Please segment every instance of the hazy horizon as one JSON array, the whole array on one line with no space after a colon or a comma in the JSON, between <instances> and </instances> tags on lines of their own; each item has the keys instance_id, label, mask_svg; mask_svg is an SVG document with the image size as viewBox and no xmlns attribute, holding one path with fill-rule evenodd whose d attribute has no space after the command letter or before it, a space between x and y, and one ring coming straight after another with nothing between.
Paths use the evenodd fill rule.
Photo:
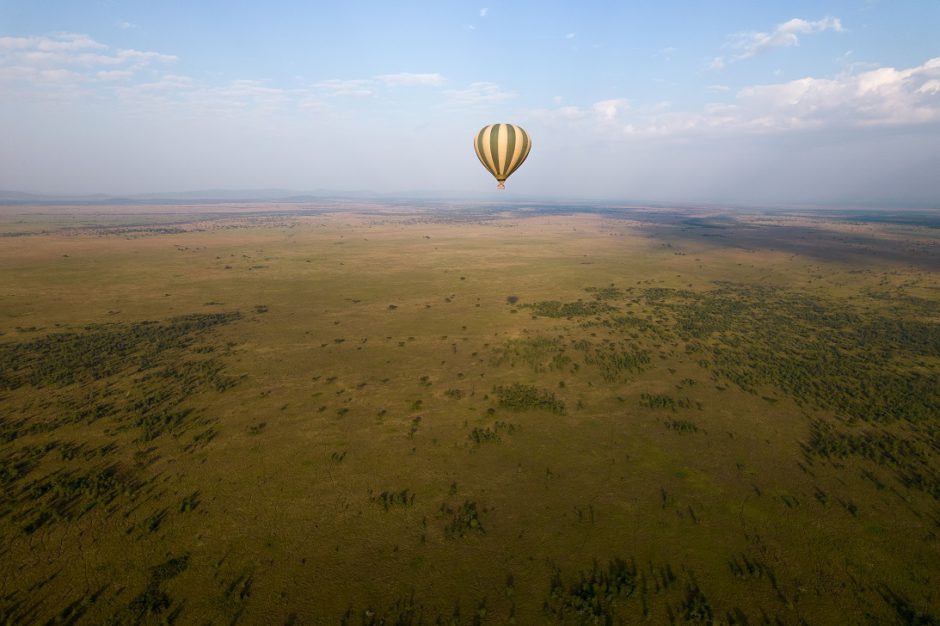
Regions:
<instances>
[{"instance_id":1,"label":"hazy horizon","mask_svg":"<svg viewBox=\"0 0 940 626\"><path fill-rule=\"evenodd\" d=\"M234 8L222 3L141 5L122 3L34 3L0 0L0 189L44 195L185 193L191 190L325 190L345 193L447 195L509 201L531 197L642 202L919 207L938 204L940 191L940 46L936 41L940 5L870 1L716 6L582 7L526 2L511 6L361 3L327 6L288 2ZM532 154L501 194L473 154L471 137L483 124L510 121L526 128L533 140Z\"/></svg>"},{"instance_id":2,"label":"hazy horizon","mask_svg":"<svg viewBox=\"0 0 940 626\"><path fill-rule=\"evenodd\" d=\"M735 202L679 200L635 198L611 196L547 196L543 195L470 192L405 190L398 192L380 192L362 190L219 189L191 190L113 194L101 192L48 194L0 189L0 205L13 206L86 205L90 207L100 207L102 202L110 206L130 206L145 205L153 207L198 204L208 207L236 203L256 203L261 207L268 204L308 203L321 201L364 202L403 201L457 203L464 205L499 203L508 207L531 204L553 205L557 204L579 206L584 209L594 206L618 206L634 208L693 208L738 211L890 211L915 212L940 210L940 201L903 202L871 201L815 203L811 202Z\"/></svg>"}]
</instances>

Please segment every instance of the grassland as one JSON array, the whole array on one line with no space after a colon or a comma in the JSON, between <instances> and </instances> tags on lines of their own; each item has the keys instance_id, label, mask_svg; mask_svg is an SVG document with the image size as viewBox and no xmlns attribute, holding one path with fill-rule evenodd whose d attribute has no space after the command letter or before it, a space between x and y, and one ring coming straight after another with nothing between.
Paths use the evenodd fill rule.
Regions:
<instances>
[{"instance_id":1,"label":"grassland","mask_svg":"<svg viewBox=\"0 0 940 626\"><path fill-rule=\"evenodd\" d=\"M940 618L940 237L937 214L761 212L599 206L479 205L426 206L325 203L321 205L215 205L207 207L0 207L0 621L12 624L493 624L516 623L936 624Z\"/></svg>"}]
</instances>

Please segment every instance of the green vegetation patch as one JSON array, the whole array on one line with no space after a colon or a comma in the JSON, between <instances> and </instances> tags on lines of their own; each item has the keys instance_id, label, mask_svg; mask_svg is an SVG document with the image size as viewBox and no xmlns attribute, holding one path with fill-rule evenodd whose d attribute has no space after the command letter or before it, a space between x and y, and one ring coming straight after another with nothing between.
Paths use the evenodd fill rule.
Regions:
<instances>
[{"instance_id":1,"label":"green vegetation patch","mask_svg":"<svg viewBox=\"0 0 940 626\"><path fill-rule=\"evenodd\" d=\"M630 597L637 589L637 569L635 563L616 558L609 562L606 568L601 568L595 560L589 572L580 572L576 580L566 585L560 571L556 569L550 583L549 599L546 603L546 609L559 623L574 619L581 623L613 623L617 615L615 605Z\"/></svg>"},{"instance_id":2,"label":"green vegetation patch","mask_svg":"<svg viewBox=\"0 0 940 626\"><path fill-rule=\"evenodd\" d=\"M455 539L464 537L473 534L486 534L480 518L476 501L465 500L457 509L454 509L446 503L442 504L440 509L440 513L449 519L444 528L444 536L448 539Z\"/></svg>"},{"instance_id":3,"label":"green vegetation patch","mask_svg":"<svg viewBox=\"0 0 940 626\"><path fill-rule=\"evenodd\" d=\"M189 567L189 555L183 556L171 559L151 569L150 580L145 589L131 601L125 611L123 623L140 624L146 621L164 613L172 605L172 601L168 594L163 590L163 583L176 577ZM174 623L176 615L171 614L165 617L165 623Z\"/></svg>"},{"instance_id":4,"label":"green vegetation patch","mask_svg":"<svg viewBox=\"0 0 940 626\"><path fill-rule=\"evenodd\" d=\"M690 344L688 350L709 352L715 373L752 393L764 384L778 387L799 401L832 410L845 417L867 421L928 421L940 413L940 380L935 369L920 370L910 366L912 360L925 357L940 358L940 326L928 319L899 319L856 312L843 305L800 294L760 287L724 284L715 290L701 293L660 289L643 291L648 303L673 320L677 338Z\"/></svg>"},{"instance_id":5,"label":"green vegetation patch","mask_svg":"<svg viewBox=\"0 0 940 626\"><path fill-rule=\"evenodd\" d=\"M640 396L640 405L647 408L654 409L663 409L675 412L679 409L685 409L690 408L694 405L689 398L675 398L667 394L651 394L643 392Z\"/></svg>"},{"instance_id":6,"label":"green vegetation patch","mask_svg":"<svg viewBox=\"0 0 940 626\"><path fill-rule=\"evenodd\" d=\"M612 306L600 301L585 301L579 300L572 302L562 302L553 300L521 305L522 307L531 309L534 315L553 318L569 318L591 316L609 312L615 310Z\"/></svg>"},{"instance_id":7,"label":"green vegetation patch","mask_svg":"<svg viewBox=\"0 0 940 626\"><path fill-rule=\"evenodd\" d=\"M597 367L609 383L649 365L649 355L642 342L658 342L675 345L709 373L720 389L725 380L774 404L778 399L767 395L767 388L779 389L806 409L824 410L836 418L816 418L804 448L805 458L837 461L854 457L891 470L900 484L940 499L940 474L936 469L938 428L935 421L940 412L940 328L935 319L936 304L927 300L903 299L903 307L870 309L871 301L859 305L795 291L717 281L716 288L705 291L659 287L616 290L587 289L599 299L623 300L644 306L646 316L612 314L594 325L629 334L635 341L624 350L624 342L576 340L574 347L585 354L585 362ZM703 405L689 398L660 393L641 393L640 406L673 412ZM668 420L665 426L678 432L697 432L697 425L686 420Z\"/></svg>"},{"instance_id":8,"label":"green vegetation patch","mask_svg":"<svg viewBox=\"0 0 940 626\"><path fill-rule=\"evenodd\" d=\"M415 494L408 489L404 489L397 491L393 491L386 490L376 495L370 493L369 500L381 506L387 512L393 507L399 506L402 507L414 506Z\"/></svg>"},{"instance_id":9,"label":"green vegetation patch","mask_svg":"<svg viewBox=\"0 0 940 626\"><path fill-rule=\"evenodd\" d=\"M636 374L641 372L649 366L651 361L649 351L643 349L634 344L626 345L618 345L608 342L595 344L585 339L576 342L574 347L584 353L584 362L598 368L605 381L612 382L620 380L627 374Z\"/></svg>"},{"instance_id":10,"label":"green vegetation patch","mask_svg":"<svg viewBox=\"0 0 940 626\"><path fill-rule=\"evenodd\" d=\"M554 393L534 386L516 383L506 386L496 386L494 392L498 398L499 406L515 411L536 410L547 410L556 414L565 414L565 403L557 398Z\"/></svg>"},{"instance_id":11,"label":"green vegetation patch","mask_svg":"<svg viewBox=\"0 0 940 626\"><path fill-rule=\"evenodd\" d=\"M132 495L142 486L116 463L100 468L79 469L68 471L61 470L29 482L16 495L16 500L30 505L17 508L12 517L25 534L31 534L48 523L62 520L67 521L76 519L99 505L107 505L122 495Z\"/></svg>"},{"instance_id":12,"label":"green vegetation patch","mask_svg":"<svg viewBox=\"0 0 940 626\"><path fill-rule=\"evenodd\" d=\"M162 322L148 321L126 324L89 325L81 332L55 333L26 342L0 344L0 389L15 389L23 385L30 385L34 387L59 386L104 379L132 368L142 370L154 367L161 354L169 350L177 350L191 345L198 334L214 327L241 319L238 312L184 315Z\"/></svg>"},{"instance_id":13,"label":"green vegetation patch","mask_svg":"<svg viewBox=\"0 0 940 626\"><path fill-rule=\"evenodd\" d=\"M912 433L895 428L891 425L871 425L865 428L846 430L818 418L811 424L811 435L804 448L807 457L838 461L852 457L861 458L892 471L899 482L906 487L922 491L940 502L940 473L935 462L937 442L940 438L940 428L934 424L919 428Z\"/></svg>"},{"instance_id":14,"label":"green vegetation patch","mask_svg":"<svg viewBox=\"0 0 940 626\"><path fill-rule=\"evenodd\" d=\"M549 371L558 371L566 369L571 362L571 358L565 354L565 349L561 342L558 338L537 335L532 337L525 337L509 340L502 346L495 350L492 362L494 366L508 364L513 367L518 363L526 365L537 373Z\"/></svg>"},{"instance_id":15,"label":"green vegetation patch","mask_svg":"<svg viewBox=\"0 0 940 626\"><path fill-rule=\"evenodd\" d=\"M500 421L496 421L493 427L474 427L470 433L469 437L477 447L485 443L497 443L502 440L501 433L513 434L517 428L514 424Z\"/></svg>"}]
</instances>

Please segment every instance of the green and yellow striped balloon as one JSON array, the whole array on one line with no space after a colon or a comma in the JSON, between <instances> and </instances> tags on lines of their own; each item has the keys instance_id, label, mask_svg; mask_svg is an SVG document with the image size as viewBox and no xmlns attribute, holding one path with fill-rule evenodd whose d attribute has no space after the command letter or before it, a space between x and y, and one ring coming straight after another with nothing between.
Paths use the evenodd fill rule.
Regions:
<instances>
[{"instance_id":1,"label":"green and yellow striped balloon","mask_svg":"<svg viewBox=\"0 0 940 626\"><path fill-rule=\"evenodd\" d=\"M521 127L511 124L493 124L485 127L477 133L474 142L474 148L478 157L483 165L498 181L497 189L505 189L505 180L522 165L531 150L531 141L528 135Z\"/></svg>"}]
</instances>

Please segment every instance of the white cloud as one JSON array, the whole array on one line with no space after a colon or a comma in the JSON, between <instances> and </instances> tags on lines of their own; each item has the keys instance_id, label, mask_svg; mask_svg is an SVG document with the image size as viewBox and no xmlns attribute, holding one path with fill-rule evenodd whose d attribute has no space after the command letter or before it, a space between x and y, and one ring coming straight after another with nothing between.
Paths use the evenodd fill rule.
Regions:
<instances>
[{"instance_id":1,"label":"white cloud","mask_svg":"<svg viewBox=\"0 0 940 626\"><path fill-rule=\"evenodd\" d=\"M565 35L564 38L568 40L574 39L576 37L576 33L570 32Z\"/></svg>"},{"instance_id":2,"label":"white cloud","mask_svg":"<svg viewBox=\"0 0 940 626\"><path fill-rule=\"evenodd\" d=\"M408 86L437 86L442 84L446 81L443 76L437 73L398 73L381 75L375 77L389 87Z\"/></svg>"},{"instance_id":3,"label":"white cloud","mask_svg":"<svg viewBox=\"0 0 940 626\"><path fill-rule=\"evenodd\" d=\"M128 21L121 21L117 23L118 27L122 29L135 29L140 27L135 24Z\"/></svg>"},{"instance_id":4,"label":"white cloud","mask_svg":"<svg viewBox=\"0 0 940 626\"><path fill-rule=\"evenodd\" d=\"M926 82L917 89L917 92L920 93L934 95L940 93L940 80L933 79Z\"/></svg>"},{"instance_id":5,"label":"white cloud","mask_svg":"<svg viewBox=\"0 0 940 626\"><path fill-rule=\"evenodd\" d=\"M569 123L592 123L598 126L609 130L611 126L615 126L622 113L630 108L629 100L622 98L614 98L599 101L585 108L574 106L564 106L549 110L539 110L534 113L537 117L551 124L556 122ZM561 103L560 97L556 97L554 102Z\"/></svg>"},{"instance_id":6,"label":"white cloud","mask_svg":"<svg viewBox=\"0 0 940 626\"><path fill-rule=\"evenodd\" d=\"M940 57L929 60L920 66L899 70L888 66L857 74L840 76L833 79L805 78L778 84L750 87L739 92L738 99L750 109L763 112L762 119L777 128L823 127L844 125L857 126L912 124L940 121L940 98L933 86L940 77Z\"/></svg>"},{"instance_id":7,"label":"white cloud","mask_svg":"<svg viewBox=\"0 0 940 626\"><path fill-rule=\"evenodd\" d=\"M718 84L707 85L708 90L716 92L725 92L730 91L730 87L726 85Z\"/></svg>"},{"instance_id":8,"label":"white cloud","mask_svg":"<svg viewBox=\"0 0 940 626\"><path fill-rule=\"evenodd\" d=\"M670 111L662 104L632 109L624 99L602 100L586 108L565 107L534 112L547 122L580 123L590 122L607 134L614 124L625 134L669 135L699 133L781 132L792 130L853 128L940 123L940 56L916 67L903 69L884 67L858 74L845 74L830 78L805 78L785 82L747 87L738 91L733 102L709 104L698 111ZM713 85L709 89L726 92L727 86Z\"/></svg>"},{"instance_id":9,"label":"white cloud","mask_svg":"<svg viewBox=\"0 0 940 626\"><path fill-rule=\"evenodd\" d=\"M502 90L498 85L490 82L474 82L464 89L456 90L448 90L444 91L444 95L454 104L461 105L472 105L487 104L501 102L514 97L514 93Z\"/></svg>"},{"instance_id":10,"label":"white cloud","mask_svg":"<svg viewBox=\"0 0 940 626\"><path fill-rule=\"evenodd\" d=\"M604 122L610 122L616 119L620 111L629 107L629 102L625 99L620 98L616 99L610 99L597 102L591 108L594 113Z\"/></svg>"},{"instance_id":11,"label":"white cloud","mask_svg":"<svg viewBox=\"0 0 940 626\"><path fill-rule=\"evenodd\" d=\"M845 32L838 18L830 17L825 17L819 20L813 21L795 18L780 24L771 33L761 32L749 32L736 34L731 37L728 46L741 52L734 56L734 60L742 60L750 58L769 49L795 46L799 46L799 35L818 33L830 30L836 32Z\"/></svg>"},{"instance_id":12,"label":"white cloud","mask_svg":"<svg viewBox=\"0 0 940 626\"><path fill-rule=\"evenodd\" d=\"M481 18L485 18L486 17L488 12L488 8L484 8L486 7L480 9L479 14Z\"/></svg>"}]
</instances>

